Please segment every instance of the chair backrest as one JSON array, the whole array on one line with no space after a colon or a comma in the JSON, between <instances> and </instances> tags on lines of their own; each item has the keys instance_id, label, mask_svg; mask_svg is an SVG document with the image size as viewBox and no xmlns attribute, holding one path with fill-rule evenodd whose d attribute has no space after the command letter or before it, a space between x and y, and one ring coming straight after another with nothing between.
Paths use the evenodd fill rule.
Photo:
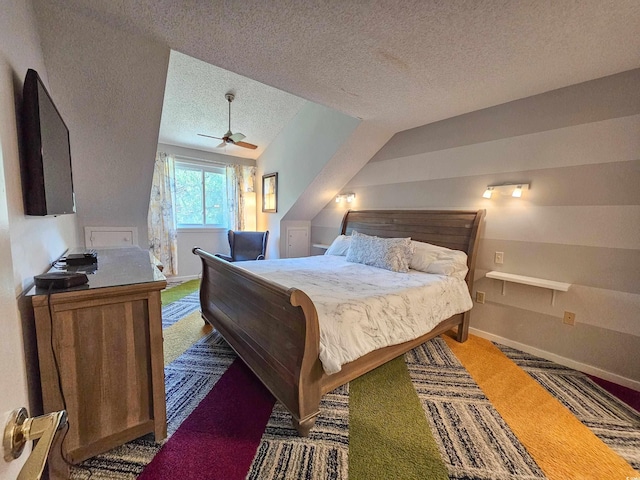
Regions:
<instances>
[{"instance_id":1,"label":"chair backrest","mask_svg":"<svg viewBox=\"0 0 640 480\"><path fill-rule=\"evenodd\" d=\"M264 259L269 235L269 231L261 232L239 231L228 230L228 236L232 261L258 260Z\"/></svg>"}]
</instances>

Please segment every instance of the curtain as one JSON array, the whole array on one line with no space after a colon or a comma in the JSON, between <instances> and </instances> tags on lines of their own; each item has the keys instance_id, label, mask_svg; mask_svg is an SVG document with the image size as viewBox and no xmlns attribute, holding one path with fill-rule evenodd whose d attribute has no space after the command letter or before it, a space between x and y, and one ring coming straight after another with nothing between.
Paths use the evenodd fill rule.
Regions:
<instances>
[{"instance_id":1,"label":"curtain","mask_svg":"<svg viewBox=\"0 0 640 480\"><path fill-rule=\"evenodd\" d=\"M174 170L175 158L169 154L158 152L156 156L149 207L148 220L148 227L149 247L151 252L163 265L163 273L170 275L178 274L177 241L177 230L175 212L175 177Z\"/></svg>"},{"instance_id":2,"label":"curtain","mask_svg":"<svg viewBox=\"0 0 640 480\"><path fill-rule=\"evenodd\" d=\"M254 192L255 173L256 167L237 165L230 165L226 167L227 187L227 197L229 228L233 230L245 230L244 216L245 208L245 198L247 193Z\"/></svg>"}]
</instances>

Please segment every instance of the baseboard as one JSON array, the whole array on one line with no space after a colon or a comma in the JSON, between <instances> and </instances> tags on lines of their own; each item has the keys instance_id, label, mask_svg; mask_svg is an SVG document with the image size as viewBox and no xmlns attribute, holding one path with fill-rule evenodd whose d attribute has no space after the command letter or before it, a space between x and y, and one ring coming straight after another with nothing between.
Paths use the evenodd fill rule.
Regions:
<instances>
[{"instance_id":1,"label":"baseboard","mask_svg":"<svg viewBox=\"0 0 640 480\"><path fill-rule=\"evenodd\" d=\"M640 381L633 380L598 368L590 365L575 361L565 357L518 342L470 327L469 332L478 336L522 351L554 362L573 369L635 390L640 392Z\"/></svg>"}]
</instances>

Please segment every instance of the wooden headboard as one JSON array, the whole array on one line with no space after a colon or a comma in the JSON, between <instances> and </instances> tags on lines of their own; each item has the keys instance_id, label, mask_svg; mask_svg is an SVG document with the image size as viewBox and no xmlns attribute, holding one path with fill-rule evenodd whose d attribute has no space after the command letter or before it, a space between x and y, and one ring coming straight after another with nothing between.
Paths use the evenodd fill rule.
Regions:
<instances>
[{"instance_id":1,"label":"wooden headboard","mask_svg":"<svg viewBox=\"0 0 640 480\"><path fill-rule=\"evenodd\" d=\"M486 210L354 210L350 210L345 213L342 223L341 234L350 235L353 230L364 234L387 238L398 237L410 237L414 240L433 244L466 252L468 256L469 272L467 276L467 283L471 292L472 287L478 243L478 231Z\"/></svg>"}]
</instances>

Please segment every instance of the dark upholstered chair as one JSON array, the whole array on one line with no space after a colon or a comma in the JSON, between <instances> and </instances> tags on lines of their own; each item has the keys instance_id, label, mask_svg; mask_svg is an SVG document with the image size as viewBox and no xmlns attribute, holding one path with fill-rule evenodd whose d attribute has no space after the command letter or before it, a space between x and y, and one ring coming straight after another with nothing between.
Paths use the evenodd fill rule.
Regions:
<instances>
[{"instance_id":1,"label":"dark upholstered chair","mask_svg":"<svg viewBox=\"0 0 640 480\"><path fill-rule=\"evenodd\" d=\"M228 237L230 248L230 255L216 254L214 255L230 262L250 260L264 260L269 233L269 231L262 232L240 231L228 230Z\"/></svg>"}]
</instances>

